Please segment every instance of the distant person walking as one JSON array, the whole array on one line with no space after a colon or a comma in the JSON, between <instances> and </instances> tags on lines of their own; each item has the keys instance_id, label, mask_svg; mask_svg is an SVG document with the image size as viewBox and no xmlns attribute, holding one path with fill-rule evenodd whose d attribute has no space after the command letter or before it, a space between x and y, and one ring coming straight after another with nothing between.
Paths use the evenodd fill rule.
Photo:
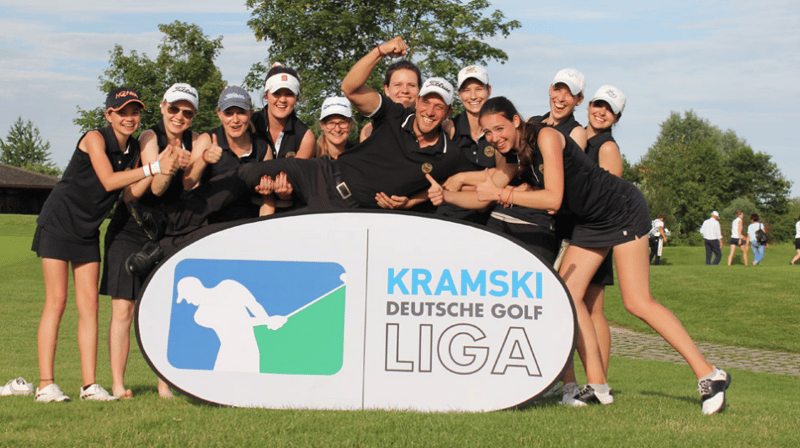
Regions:
<instances>
[{"instance_id":1,"label":"distant person walking","mask_svg":"<svg viewBox=\"0 0 800 448\"><path fill-rule=\"evenodd\" d=\"M748 260L745 241L742 231L743 231L743 212L737 209L735 212L736 217L731 224L731 229L730 252L728 260L728 266L732 265L733 258L737 247L739 247L743 254L744 265L748 265Z\"/></svg>"},{"instance_id":2,"label":"distant person walking","mask_svg":"<svg viewBox=\"0 0 800 448\"><path fill-rule=\"evenodd\" d=\"M721 253L722 239L721 228L719 222L719 214L717 211L713 211L710 218L703 222L700 231L704 239L705 245L705 265L718 265L721 259ZM712 253L714 257L712 261Z\"/></svg>"},{"instance_id":3,"label":"distant person walking","mask_svg":"<svg viewBox=\"0 0 800 448\"><path fill-rule=\"evenodd\" d=\"M796 229L795 242L795 247L797 252L793 259L790 262L793 266L797 260L800 259L800 215L795 225Z\"/></svg>"},{"instance_id":4,"label":"distant person walking","mask_svg":"<svg viewBox=\"0 0 800 448\"><path fill-rule=\"evenodd\" d=\"M663 244L667 242L668 239L664 230L664 221L665 217L663 214L659 214L656 219L652 221L652 227L649 235L650 257L649 257L651 264L656 266L659 265L663 250Z\"/></svg>"},{"instance_id":5,"label":"distant person walking","mask_svg":"<svg viewBox=\"0 0 800 448\"><path fill-rule=\"evenodd\" d=\"M759 265L764 257L765 245L758 242L756 234L758 230L764 230L763 223L760 222L760 218L758 214L751 214L751 223L747 229L747 238L748 246L752 247L754 258L753 265Z\"/></svg>"}]
</instances>

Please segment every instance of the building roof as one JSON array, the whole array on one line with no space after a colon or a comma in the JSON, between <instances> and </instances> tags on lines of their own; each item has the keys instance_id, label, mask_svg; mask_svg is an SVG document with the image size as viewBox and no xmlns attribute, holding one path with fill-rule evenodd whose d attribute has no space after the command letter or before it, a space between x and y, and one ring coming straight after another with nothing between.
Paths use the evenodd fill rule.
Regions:
<instances>
[{"instance_id":1,"label":"building roof","mask_svg":"<svg viewBox=\"0 0 800 448\"><path fill-rule=\"evenodd\" d=\"M46 175L34 172L20 168L4 164L0 164L0 187L27 188L41 188L52 189L55 184L60 180L60 178Z\"/></svg>"}]
</instances>

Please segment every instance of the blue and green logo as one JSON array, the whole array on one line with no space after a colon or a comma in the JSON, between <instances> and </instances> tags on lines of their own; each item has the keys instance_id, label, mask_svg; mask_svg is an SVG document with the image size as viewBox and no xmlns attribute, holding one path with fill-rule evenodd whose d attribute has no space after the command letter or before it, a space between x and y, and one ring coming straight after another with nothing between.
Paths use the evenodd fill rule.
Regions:
<instances>
[{"instance_id":1,"label":"blue and green logo","mask_svg":"<svg viewBox=\"0 0 800 448\"><path fill-rule=\"evenodd\" d=\"M186 259L180 262L175 269L167 355L170 364L179 369L282 374L333 375L341 369L343 361L345 294L345 269L337 263Z\"/></svg>"}]
</instances>

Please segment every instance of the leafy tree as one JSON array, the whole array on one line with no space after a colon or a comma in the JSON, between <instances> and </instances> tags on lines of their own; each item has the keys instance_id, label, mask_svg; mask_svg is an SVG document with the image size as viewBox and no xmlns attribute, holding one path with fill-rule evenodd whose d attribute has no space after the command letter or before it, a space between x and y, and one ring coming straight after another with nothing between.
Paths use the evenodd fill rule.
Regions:
<instances>
[{"instance_id":1,"label":"leafy tree","mask_svg":"<svg viewBox=\"0 0 800 448\"><path fill-rule=\"evenodd\" d=\"M222 49L222 37L210 40L197 25L176 21L170 24L159 25L159 30L165 34L159 47L159 54L155 60L149 59L146 54L139 55L134 49L126 56L121 45L116 45L110 52L110 65L100 78L100 90L106 93L122 85L130 87L138 92L146 106L141 118L140 130L146 129L156 124L161 118L159 107L165 91L176 82L188 83L198 90L200 107L191 127L198 132L218 126L218 119L215 111L218 97L225 86L221 72L214 62ZM104 106L89 110L78 109L79 117L73 120L75 124L80 126L83 132L105 126Z\"/></svg>"},{"instance_id":2,"label":"leafy tree","mask_svg":"<svg viewBox=\"0 0 800 448\"><path fill-rule=\"evenodd\" d=\"M759 152L755 153L748 145L743 145L730 151L727 156L726 164L731 173L728 187L726 191L726 197L744 196L749 198L762 210L768 210L775 214L785 214L788 210L788 199L792 183L784 177L775 163L770 160L772 156Z\"/></svg>"},{"instance_id":3,"label":"leafy tree","mask_svg":"<svg viewBox=\"0 0 800 448\"><path fill-rule=\"evenodd\" d=\"M30 120L24 121L20 115L12 125L5 140L0 139L0 162L9 165L52 176L60 176L62 172L55 164L50 161L50 141L43 141L38 128Z\"/></svg>"},{"instance_id":4,"label":"leafy tree","mask_svg":"<svg viewBox=\"0 0 800 448\"><path fill-rule=\"evenodd\" d=\"M415 62L426 76L441 76L452 80L463 66L471 64L486 64L490 60L507 61L507 54L483 41L497 35L508 36L512 30L521 26L517 20L505 21L503 13L497 10L487 14L488 0L473 0L466 2L454 0L323 0L312 2L300 2L288 0L247 0L246 4L252 11L248 24L259 40L270 41L266 62L253 65L245 81L247 90L263 89L264 76L273 62L280 62L297 70L301 77L303 95L296 108L306 124L315 122L319 108L325 97L340 94L341 81L355 63L378 44L398 35L402 36L411 47L407 57ZM377 66L367 82L374 89L382 92L382 75L390 62L386 60Z\"/></svg>"},{"instance_id":5,"label":"leafy tree","mask_svg":"<svg viewBox=\"0 0 800 448\"><path fill-rule=\"evenodd\" d=\"M638 184L645 194L652 214L663 213L673 221L673 231L678 230L675 241L690 240L689 235L698 228L712 210L725 210L738 208L747 213L750 208L771 217L785 214L788 209L787 202L791 184L782 174L769 155L754 151L731 130L723 132L707 120L699 117L691 109L682 116L674 111L661 125L661 131L655 143L635 167L640 180ZM752 207L740 207L732 205L740 199Z\"/></svg>"}]
</instances>

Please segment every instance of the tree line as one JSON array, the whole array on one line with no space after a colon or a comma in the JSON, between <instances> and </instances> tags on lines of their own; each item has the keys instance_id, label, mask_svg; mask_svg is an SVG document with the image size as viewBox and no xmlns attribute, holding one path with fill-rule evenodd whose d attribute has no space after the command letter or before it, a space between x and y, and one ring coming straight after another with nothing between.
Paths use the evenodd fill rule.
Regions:
<instances>
[{"instance_id":1,"label":"tree line","mask_svg":"<svg viewBox=\"0 0 800 448\"><path fill-rule=\"evenodd\" d=\"M265 60L254 64L241 85L249 91L260 91L269 66L276 61L297 69L303 88L296 109L301 119L314 129L323 98L340 94L340 82L355 62L377 43L402 34L411 45L409 56L421 69L424 75L449 77L465 65L508 61L507 53L484 42L488 37L507 36L521 24L515 20L506 21L501 10L488 11L488 0L457 1L453 0L358 0L302 2L287 0L246 0L252 12L248 24L258 39L270 42ZM723 221L733 219L734 210L761 214L770 228L773 241L793 240L793 224L800 210L799 199L789 199L791 185L768 154L755 151L731 130L722 131L690 110L682 115L674 111L661 125L661 132L646 154L634 165L625 161L624 177L637 185L645 193L652 216L663 212L677 244L703 244L697 230L713 209L721 212ZM157 110L165 90L175 82L186 82L198 89L201 105L192 127L200 132L217 127L216 99L227 84L215 62L223 48L222 37L209 38L198 25L177 21L157 27L164 34L155 60L116 44L110 52L109 66L100 77L100 91L107 92L123 84L136 89L148 108L142 113L140 130L151 128L161 118ZM2 144L1 162L51 172L54 167L49 161L49 142L41 142L37 128L19 118ZM73 122L85 131L105 126L103 107L79 111ZM379 66L371 75L367 84L381 92L384 66ZM39 142L20 149L19 140ZM358 116L361 125L366 119Z\"/></svg>"}]
</instances>

